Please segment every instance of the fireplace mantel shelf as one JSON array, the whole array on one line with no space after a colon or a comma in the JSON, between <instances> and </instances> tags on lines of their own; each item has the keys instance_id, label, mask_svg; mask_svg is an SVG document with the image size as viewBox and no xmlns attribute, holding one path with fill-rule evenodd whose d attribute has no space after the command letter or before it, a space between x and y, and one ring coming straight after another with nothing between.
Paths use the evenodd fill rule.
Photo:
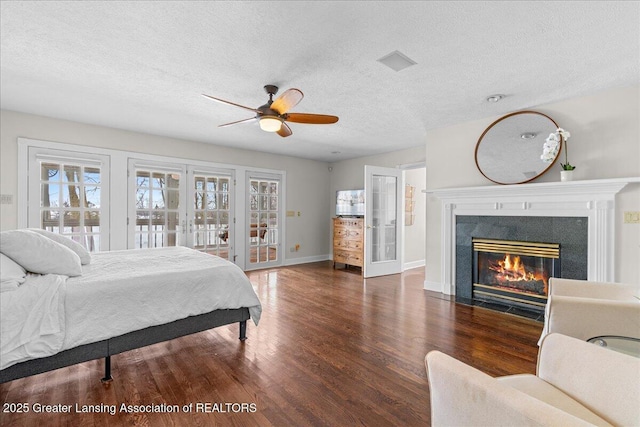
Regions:
<instances>
[{"instance_id":1,"label":"fireplace mantel shelf","mask_svg":"<svg viewBox=\"0 0 640 427\"><path fill-rule=\"evenodd\" d=\"M640 177L523 184L515 185L500 185L422 190L426 193L435 196L442 201L441 251L442 257L442 283L425 284L425 288L449 294L455 294L455 268L456 216L466 215L493 216L583 217L588 219L588 279L598 281L614 281L615 196L627 185L640 183Z\"/></svg>"},{"instance_id":2,"label":"fireplace mantel shelf","mask_svg":"<svg viewBox=\"0 0 640 427\"><path fill-rule=\"evenodd\" d=\"M422 190L428 194L432 194L443 200L456 199L471 199L504 197L513 198L533 196L538 197L581 195L607 194L614 195L627 185L631 183L640 183L640 177L604 179L594 180L581 180L566 182L554 182L511 185L499 185L453 188L432 189Z\"/></svg>"}]
</instances>

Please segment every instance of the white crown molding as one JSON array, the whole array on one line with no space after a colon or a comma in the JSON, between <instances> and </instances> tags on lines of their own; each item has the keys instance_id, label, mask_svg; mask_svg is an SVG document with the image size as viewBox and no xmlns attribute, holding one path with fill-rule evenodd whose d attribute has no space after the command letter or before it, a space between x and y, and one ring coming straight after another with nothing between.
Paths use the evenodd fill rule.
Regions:
<instances>
[{"instance_id":1,"label":"white crown molding","mask_svg":"<svg viewBox=\"0 0 640 427\"><path fill-rule=\"evenodd\" d=\"M455 268L456 216L470 215L485 216L537 216L560 217L588 217L588 280L615 282L614 272L615 226L615 195L630 183L640 183L640 177L624 178L496 186L491 186L424 190L425 193L434 195L442 201L442 224L441 231L442 275L441 291L446 294L455 294Z\"/></svg>"}]
</instances>

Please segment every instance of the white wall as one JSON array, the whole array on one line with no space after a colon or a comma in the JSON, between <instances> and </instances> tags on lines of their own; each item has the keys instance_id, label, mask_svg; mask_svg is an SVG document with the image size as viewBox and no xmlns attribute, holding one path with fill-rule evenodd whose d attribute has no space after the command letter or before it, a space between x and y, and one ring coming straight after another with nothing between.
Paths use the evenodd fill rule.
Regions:
<instances>
[{"instance_id":1,"label":"white wall","mask_svg":"<svg viewBox=\"0 0 640 427\"><path fill-rule=\"evenodd\" d=\"M426 168L418 168L405 170L405 185L409 185L415 188L413 193L414 211L415 219L412 225L405 225L403 242L404 250L404 256L403 260L405 268L412 268L423 265L425 260L426 232L426 194L422 192L426 187Z\"/></svg>"},{"instance_id":2,"label":"white wall","mask_svg":"<svg viewBox=\"0 0 640 427\"><path fill-rule=\"evenodd\" d=\"M640 86L611 89L592 95L526 109L542 112L553 118L560 126L572 133L569 142L569 162L576 166L575 179L585 180L592 179L640 177ZM426 180L428 189L495 185L482 176L475 165L474 150L478 139L486 127L501 116L496 116L444 128L428 131L426 141ZM616 203L617 215L615 223L616 231L616 242L615 281L640 284L640 224L623 224L624 211L640 211L640 184L631 184L617 195ZM426 281L431 285L441 282L441 202L434 196L427 196L427 208ZM559 181L561 166L557 162L548 172L533 182L546 182Z\"/></svg>"},{"instance_id":3,"label":"white wall","mask_svg":"<svg viewBox=\"0 0 640 427\"><path fill-rule=\"evenodd\" d=\"M379 155L363 157L337 162L330 165L332 169L330 174L331 180L330 184L331 200L330 215L334 215L335 211L335 193L337 190L354 189L360 189L364 188L364 166L368 165L393 168L398 166L419 163L425 161L425 150L423 146L409 149L396 151Z\"/></svg>"},{"instance_id":4,"label":"white wall","mask_svg":"<svg viewBox=\"0 0 640 427\"><path fill-rule=\"evenodd\" d=\"M410 185L414 187L413 196L413 204L414 208L413 213L415 217L413 224L404 226L404 237L403 242L404 250L403 261L406 269L424 265L424 260L426 241L426 211L427 207L426 202L426 194L422 192L426 187L426 180L427 172L425 168L419 168L417 169L408 169L404 174L404 179L405 185Z\"/></svg>"},{"instance_id":5,"label":"white wall","mask_svg":"<svg viewBox=\"0 0 640 427\"><path fill-rule=\"evenodd\" d=\"M17 181L19 172L17 164L17 137L128 151L189 159L286 171L287 176L286 210L301 211L301 216L285 217L286 240L283 250L286 261L326 259L330 252L328 237L330 230L327 211L330 200L328 163L237 149L190 141L169 138L61 120L9 111L0 110L0 193L14 196L12 205L0 204L0 229L5 230L17 228ZM288 248L296 244L301 244L298 252L290 253Z\"/></svg>"}]
</instances>

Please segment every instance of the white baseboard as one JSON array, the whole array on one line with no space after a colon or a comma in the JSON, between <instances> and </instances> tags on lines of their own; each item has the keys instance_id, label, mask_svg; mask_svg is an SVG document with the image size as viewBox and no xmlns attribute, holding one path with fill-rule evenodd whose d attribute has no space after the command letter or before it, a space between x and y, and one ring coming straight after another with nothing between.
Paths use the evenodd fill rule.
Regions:
<instances>
[{"instance_id":1,"label":"white baseboard","mask_svg":"<svg viewBox=\"0 0 640 427\"><path fill-rule=\"evenodd\" d=\"M331 260L332 258L330 254L325 254L327 255L322 255L307 257L296 258L286 259L282 265L287 266L317 262Z\"/></svg>"},{"instance_id":2,"label":"white baseboard","mask_svg":"<svg viewBox=\"0 0 640 427\"><path fill-rule=\"evenodd\" d=\"M415 261L404 263L403 266L403 271L421 267L424 267L425 265L425 261L424 259L422 260Z\"/></svg>"},{"instance_id":3,"label":"white baseboard","mask_svg":"<svg viewBox=\"0 0 640 427\"><path fill-rule=\"evenodd\" d=\"M426 290L443 293L442 284L438 282L433 282L425 280L424 283L424 289Z\"/></svg>"}]
</instances>

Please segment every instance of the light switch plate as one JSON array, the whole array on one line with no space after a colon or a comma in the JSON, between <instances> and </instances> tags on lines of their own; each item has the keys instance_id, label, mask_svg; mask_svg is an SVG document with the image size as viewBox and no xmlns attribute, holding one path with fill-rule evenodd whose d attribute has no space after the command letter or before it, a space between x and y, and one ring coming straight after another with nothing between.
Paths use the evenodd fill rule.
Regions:
<instances>
[{"instance_id":1,"label":"light switch plate","mask_svg":"<svg viewBox=\"0 0 640 427\"><path fill-rule=\"evenodd\" d=\"M0 204L13 204L13 195L9 194L4 194L0 195Z\"/></svg>"},{"instance_id":2,"label":"light switch plate","mask_svg":"<svg viewBox=\"0 0 640 427\"><path fill-rule=\"evenodd\" d=\"M631 224L639 224L640 222L640 212L638 211L628 211L624 212L624 223Z\"/></svg>"}]
</instances>

